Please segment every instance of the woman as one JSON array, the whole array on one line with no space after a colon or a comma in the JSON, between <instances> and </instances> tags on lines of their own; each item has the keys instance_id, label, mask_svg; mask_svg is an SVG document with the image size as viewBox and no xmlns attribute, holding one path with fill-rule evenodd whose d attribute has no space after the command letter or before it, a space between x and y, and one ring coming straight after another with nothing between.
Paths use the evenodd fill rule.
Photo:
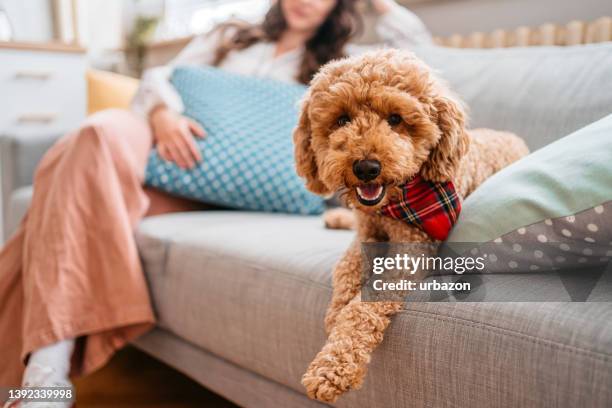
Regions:
<instances>
[{"instance_id":1,"label":"woman","mask_svg":"<svg viewBox=\"0 0 612 408\"><path fill-rule=\"evenodd\" d=\"M151 146L155 146L162 157L183 167L190 167L202 159L192 137L205 137L204 130L197 124L181 115L183 108L181 99L168 81L171 66L151 70L145 74L132 112L114 110L102 112L87 119L80 129L62 138L45 156L36 172L34 195L29 212L19 229L0 254L0 374L0 386L49 386L70 383L68 376L86 374L102 366L118 348L150 329L155 321L132 230L145 215L194 209L194 204L142 188L145 164ZM274 3L261 24L253 26L226 24L207 35L195 38L171 65L212 64L232 72L306 84L321 65L356 49L347 45L359 21L353 0L280 0ZM403 46L430 41L430 36L417 17L390 0L371 0L380 17L378 32L390 45Z\"/></svg>"}]
</instances>

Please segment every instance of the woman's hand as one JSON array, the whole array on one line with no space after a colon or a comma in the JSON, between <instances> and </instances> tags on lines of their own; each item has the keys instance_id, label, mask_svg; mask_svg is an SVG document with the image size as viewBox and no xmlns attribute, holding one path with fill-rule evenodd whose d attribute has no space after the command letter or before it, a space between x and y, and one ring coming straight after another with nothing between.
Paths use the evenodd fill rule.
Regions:
<instances>
[{"instance_id":1,"label":"woman's hand","mask_svg":"<svg viewBox=\"0 0 612 408\"><path fill-rule=\"evenodd\" d=\"M176 163L180 168L190 168L194 167L196 163L202 160L201 154L196 144L193 136L200 138L205 137L205 131L199 124L192 120L174 112L162 105L155 108L150 115L150 123L158 152L163 159Z\"/></svg>"}]
</instances>

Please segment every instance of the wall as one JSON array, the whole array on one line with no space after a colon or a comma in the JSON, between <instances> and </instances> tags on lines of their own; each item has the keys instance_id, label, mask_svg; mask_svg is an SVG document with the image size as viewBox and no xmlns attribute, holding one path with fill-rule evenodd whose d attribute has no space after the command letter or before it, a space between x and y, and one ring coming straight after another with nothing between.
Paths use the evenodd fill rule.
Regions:
<instances>
[{"instance_id":1,"label":"wall","mask_svg":"<svg viewBox=\"0 0 612 408\"><path fill-rule=\"evenodd\" d=\"M90 52L95 53L102 49L111 49L121 47L123 39L123 29L122 25L123 11L123 0L79 0L78 4L79 38L81 45L86 46Z\"/></svg>"},{"instance_id":2,"label":"wall","mask_svg":"<svg viewBox=\"0 0 612 408\"><path fill-rule=\"evenodd\" d=\"M9 16L13 30L13 39L17 41L26 41L45 42L50 40L53 36L53 23L51 5L50 0L1 0L0 3L4 8Z\"/></svg>"},{"instance_id":3,"label":"wall","mask_svg":"<svg viewBox=\"0 0 612 408\"><path fill-rule=\"evenodd\" d=\"M612 0L455 0L400 0L421 18L435 35L446 36L456 33L462 34L478 31L488 32L498 28L515 28L522 25L535 26L548 22L555 23L566 23L572 20L581 20L590 21L602 16L612 16Z\"/></svg>"}]
</instances>

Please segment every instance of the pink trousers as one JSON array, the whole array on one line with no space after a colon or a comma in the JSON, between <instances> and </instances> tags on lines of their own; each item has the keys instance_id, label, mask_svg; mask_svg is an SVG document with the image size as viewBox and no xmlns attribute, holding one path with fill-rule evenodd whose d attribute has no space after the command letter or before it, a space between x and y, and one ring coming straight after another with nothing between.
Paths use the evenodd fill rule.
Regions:
<instances>
[{"instance_id":1,"label":"pink trousers","mask_svg":"<svg viewBox=\"0 0 612 408\"><path fill-rule=\"evenodd\" d=\"M151 328L155 320L133 233L140 220L147 215L197 209L197 204L143 189L143 179L147 156L153 143L149 125L128 111L109 110L90 116L80 129L62 138L46 153L35 174L33 199L30 208L19 229L0 251L0 386L16 386L20 384L25 360L29 353L43 346L68 338L78 338L72 365L72 375L84 375L104 365L116 350Z\"/></svg>"}]
</instances>

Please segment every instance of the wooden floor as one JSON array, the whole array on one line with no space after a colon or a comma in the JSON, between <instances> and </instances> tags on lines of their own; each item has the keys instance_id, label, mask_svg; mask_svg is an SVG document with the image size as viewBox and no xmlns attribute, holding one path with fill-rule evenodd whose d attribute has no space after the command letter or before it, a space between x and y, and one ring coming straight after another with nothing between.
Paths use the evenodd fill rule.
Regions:
<instances>
[{"instance_id":1,"label":"wooden floor","mask_svg":"<svg viewBox=\"0 0 612 408\"><path fill-rule=\"evenodd\" d=\"M130 346L116 354L109 364L99 371L87 377L75 381L77 400L76 408L136 408L140 407L157 408L237 408L234 404L207 390L187 377L149 356Z\"/></svg>"}]
</instances>

